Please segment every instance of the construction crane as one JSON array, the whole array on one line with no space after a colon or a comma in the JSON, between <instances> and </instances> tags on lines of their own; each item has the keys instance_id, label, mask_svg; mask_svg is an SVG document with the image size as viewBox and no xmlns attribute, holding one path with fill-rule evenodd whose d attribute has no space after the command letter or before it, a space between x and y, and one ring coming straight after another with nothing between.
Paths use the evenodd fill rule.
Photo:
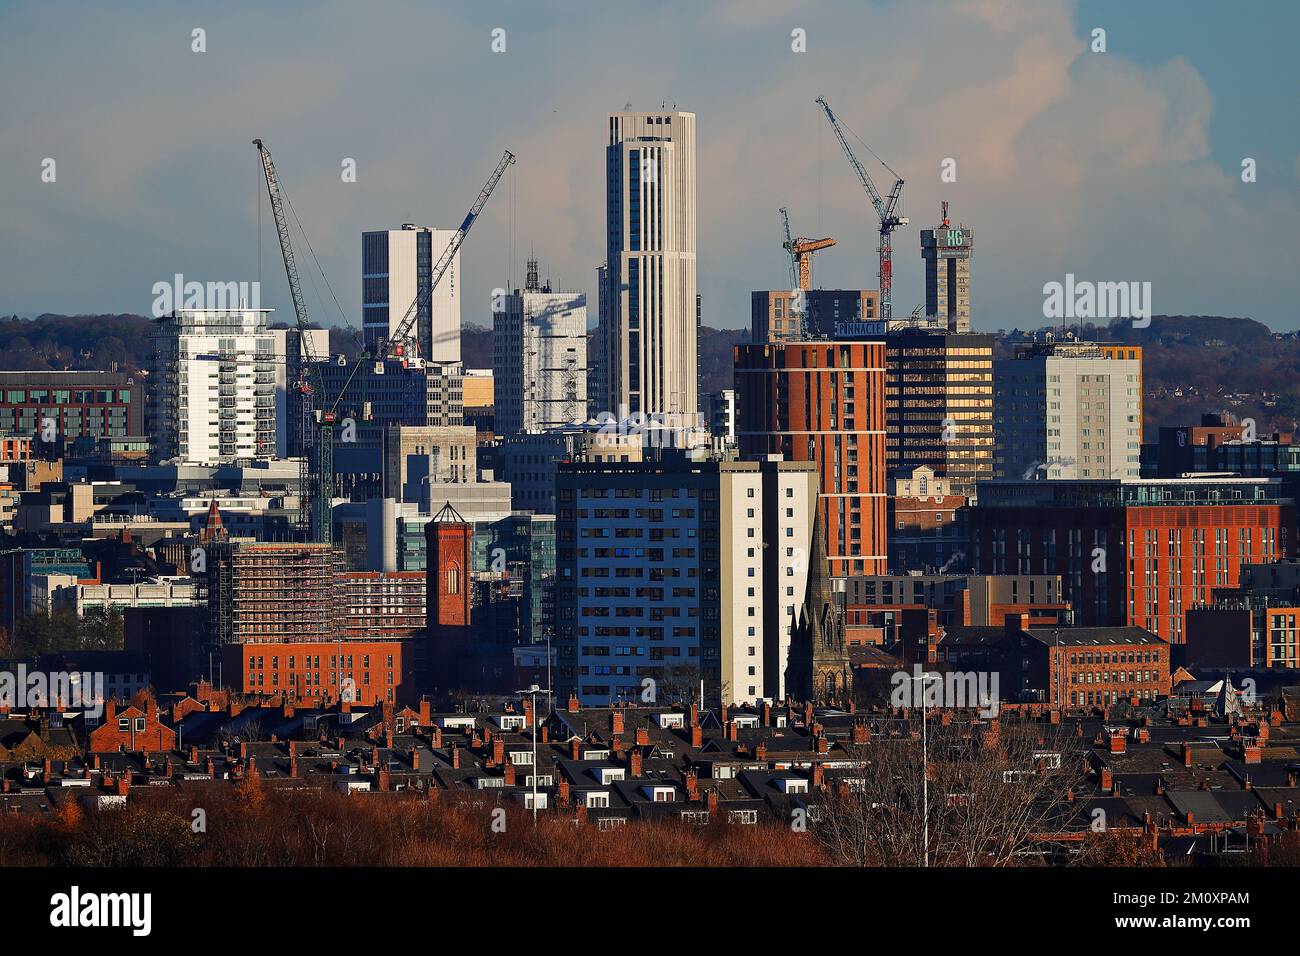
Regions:
<instances>
[{"instance_id":1,"label":"construction crane","mask_svg":"<svg viewBox=\"0 0 1300 956\"><path fill-rule=\"evenodd\" d=\"M887 198L882 198L863 166L857 158L849 144L841 125L823 97L818 97L815 102L822 108L842 148L854 169L858 179L868 194L879 218L879 284L881 317L888 324L892 317L892 233L899 225L908 225L909 219L902 215L902 196L904 180L879 157L874 157L896 178Z\"/></svg>"},{"instance_id":2,"label":"construction crane","mask_svg":"<svg viewBox=\"0 0 1300 956\"><path fill-rule=\"evenodd\" d=\"M798 294L791 302L792 317L796 319L800 337L806 339L809 335L807 312L806 292L812 288L812 253L836 245L834 238L811 239L804 237L792 238L787 208L783 207L779 210L783 222L784 238L783 247L791 257L791 288Z\"/></svg>"},{"instance_id":3,"label":"construction crane","mask_svg":"<svg viewBox=\"0 0 1300 956\"><path fill-rule=\"evenodd\" d=\"M313 435L315 397L321 392L318 362L312 345L305 300L299 278L284 207L284 196L271 154L260 138L251 141L259 151L272 212L276 227L295 315L299 363L298 374L292 386L299 397L301 413L297 427L300 448L298 529L307 539L328 542L333 538L329 507L332 496L332 456L327 450L332 444L332 429L318 424ZM314 475L310 453L313 449L318 453ZM325 467L320 459L323 451L330 467Z\"/></svg>"},{"instance_id":4,"label":"construction crane","mask_svg":"<svg viewBox=\"0 0 1300 956\"><path fill-rule=\"evenodd\" d=\"M316 428L314 436L315 462L304 460L303 496L310 494L311 538L326 543L332 542L333 453L334 427L338 419L338 409L357 374L370 357L363 352L356 361L338 394L331 403L321 390L318 365L312 352L309 336L305 335L306 312L283 209L282 191L270 155L260 139L254 141L261 155L295 309L297 326L303 344L306 368L300 372L301 390L313 398L319 394L321 407L304 413L315 419ZM411 326L443 276L508 165L515 162L515 156L507 149L503 157L433 269L427 286L420 290L403 319L380 350L379 361L390 355L403 357L408 351L418 355L418 345L411 337Z\"/></svg>"},{"instance_id":5,"label":"construction crane","mask_svg":"<svg viewBox=\"0 0 1300 956\"><path fill-rule=\"evenodd\" d=\"M515 163L515 155L506 149L500 161L459 228L452 237L441 257L433 266L430 282L420 290L399 325L392 333L378 357L381 361L386 357L404 357L419 354L418 338L410 333L417 316L431 298L432 292L450 266L451 262L509 165Z\"/></svg>"},{"instance_id":6,"label":"construction crane","mask_svg":"<svg viewBox=\"0 0 1300 956\"><path fill-rule=\"evenodd\" d=\"M784 207L780 210L784 221L785 239L783 248L791 255L793 287L806 291L812 289L812 253L837 245L837 240L829 237L814 240L803 236L793 240L791 236L787 211Z\"/></svg>"}]
</instances>

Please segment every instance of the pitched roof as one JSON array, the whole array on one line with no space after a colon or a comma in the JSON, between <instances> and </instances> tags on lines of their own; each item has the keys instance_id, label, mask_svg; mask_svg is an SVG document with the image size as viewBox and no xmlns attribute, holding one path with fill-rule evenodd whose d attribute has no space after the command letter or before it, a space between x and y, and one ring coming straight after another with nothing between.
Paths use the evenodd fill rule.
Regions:
<instances>
[{"instance_id":1,"label":"pitched roof","mask_svg":"<svg viewBox=\"0 0 1300 956\"><path fill-rule=\"evenodd\" d=\"M448 500L444 505L431 520L435 523L447 523L466 524L465 520L456 510Z\"/></svg>"}]
</instances>

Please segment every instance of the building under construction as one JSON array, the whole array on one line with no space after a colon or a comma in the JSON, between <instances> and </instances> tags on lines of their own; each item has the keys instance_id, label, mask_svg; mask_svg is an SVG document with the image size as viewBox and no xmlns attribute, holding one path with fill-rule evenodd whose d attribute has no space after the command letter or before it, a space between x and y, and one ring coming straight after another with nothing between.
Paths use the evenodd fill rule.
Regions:
<instances>
[{"instance_id":1,"label":"building under construction","mask_svg":"<svg viewBox=\"0 0 1300 956\"><path fill-rule=\"evenodd\" d=\"M345 571L343 549L322 543L275 543L229 540L214 504L200 541L203 569L196 572L197 598L207 606L204 657L209 663L211 679L221 683L220 663L229 659L229 649L236 645L336 645L344 642L396 640L401 641L423 637L425 622L425 582L423 573L374 573Z\"/></svg>"},{"instance_id":2,"label":"building under construction","mask_svg":"<svg viewBox=\"0 0 1300 956\"><path fill-rule=\"evenodd\" d=\"M493 316L494 346L494 409L496 434L504 436L536 432L584 421L587 417L587 323L585 294L577 292L558 292L540 280L537 258L528 259L525 287L503 297Z\"/></svg>"}]
</instances>

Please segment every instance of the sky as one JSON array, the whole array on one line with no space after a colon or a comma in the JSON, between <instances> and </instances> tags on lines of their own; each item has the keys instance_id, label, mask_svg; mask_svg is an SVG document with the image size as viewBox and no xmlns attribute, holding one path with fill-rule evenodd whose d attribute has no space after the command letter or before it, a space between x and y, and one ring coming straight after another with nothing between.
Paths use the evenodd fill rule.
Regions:
<instances>
[{"instance_id":1,"label":"sky","mask_svg":"<svg viewBox=\"0 0 1300 956\"><path fill-rule=\"evenodd\" d=\"M966 3L762 0L456 2L36 2L0 0L0 314L149 312L156 281L262 281L262 305L293 317L252 138L264 139L334 295L329 293L308 249L297 249L312 320L360 326L360 232L412 223L457 226L506 147L518 156L462 249L462 320L489 326L492 289L520 284L530 248L555 286L586 291L594 320L596 267L604 260L604 152L607 112L673 105L698 114L698 273L705 325L747 327L751 291L789 285L778 207L789 207L795 235L834 236L839 244L815 257L815 284L827 288L877 288L876 216L814 100L823 94L842 121L905 178L904 205L912 223L894 234L895 313L906 314L925 300L918 230L938 224L940 200L976 234L970 289L976 330L1040 327L1047 281L1150 281L1154 313L1251 316L1280 331L1300 328L1300 254L1286 224L1300 221L1300 92L1291 45L1300 31L1300 3L1260 0L1239 8L1216 0L974 0ZM883 192L887 173L860 147L857 152ZM941 182L944 159L956 160L956 182ZM1242 182L1244 159L1254 159L1256 182ZM356 182L343 182L343 160L355 160ZM1105 52L1093 52L1093 30L1105 30ZM793 30L805 31L806 51L794 52ZM206 52L194 52L193 30L203 29ZM504 30L505 52L492 51L495 29Z\"/></svg>"}]
</instances>

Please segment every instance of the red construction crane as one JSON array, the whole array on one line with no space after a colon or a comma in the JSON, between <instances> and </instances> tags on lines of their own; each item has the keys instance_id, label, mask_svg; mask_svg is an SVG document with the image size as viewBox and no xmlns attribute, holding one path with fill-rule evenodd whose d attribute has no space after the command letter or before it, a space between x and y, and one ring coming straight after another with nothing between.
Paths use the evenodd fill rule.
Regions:
<instances>
[{"instance_id":1,"label":"red construction crane","mask_svg":"<svg viewBox=\"0 0 1300 956\"><path fill-rule=\"evenodd\" d=\"M882 199L873 182L851 148L841 125L823 97L818 97L815 102L822 108L857 176L870 198L879 218L879 285L881 317L887 324L892 317L892 233L897 226L909 224L909 219L902 215L902 195L904 180L873 152L873 156L896 178L887 198Z\"/></svg>"}]
</instances>

